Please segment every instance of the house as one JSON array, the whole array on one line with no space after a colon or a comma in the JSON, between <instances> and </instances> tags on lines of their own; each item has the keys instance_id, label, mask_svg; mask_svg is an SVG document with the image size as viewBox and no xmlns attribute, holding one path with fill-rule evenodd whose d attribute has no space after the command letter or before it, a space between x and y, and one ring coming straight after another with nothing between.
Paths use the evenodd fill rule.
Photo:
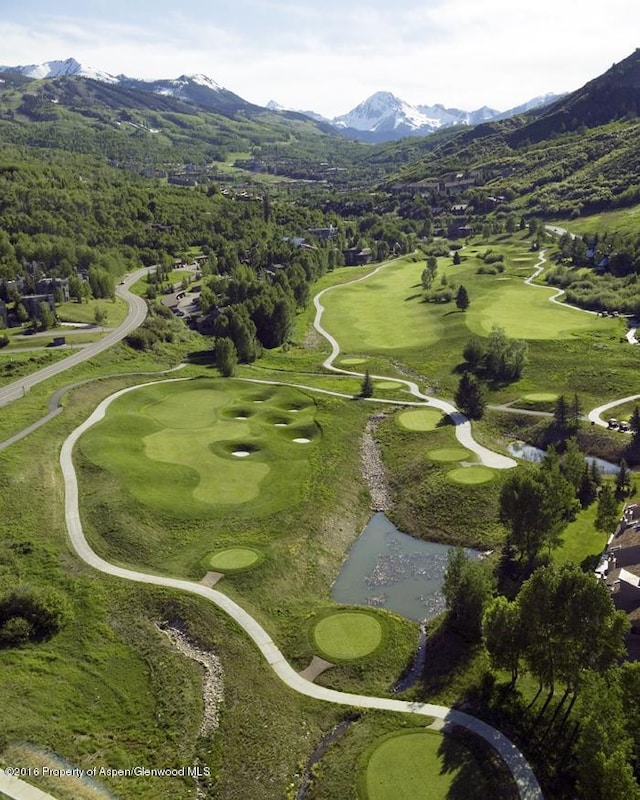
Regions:
<instances>
[{"instance_id":1,"label":"house","mask_svg":"<svg viewBox=\"0 0 640 800\"><path fill-rule=\"evenodd\" d=\"M609 540L596 571L596 575L605 580L610 588L614 602L617 608L626 612L631 616L633 628L640 628L640 504L632 503L625 506L622 517L616 530ZM637 617L638 626L634 617Z\"/></svg>"},{"instance_id":2,"label":"house","mask_svg":"<svg viewBox=\"0 0 640 800\"><path fill-rule=\"evenodd\" d=\"M44 277L36 282L36 292L40 294L49 294L54 295L58 292L60 292L64 302L68 302L70 299L69 284L69 278L54 278Z\"/></svg>"},{"instance_id":3,"label":"house","mask_svg":"<svg viewBox=\"0 0 640 800\"><path fill-rule=\"evenodd\" d=\"M21 301L30 319L38 318L39 319L41 315L41 304L47 305L52 312L55 312L55 302L53 294L31 294L29 295L23 295Z\"/></svg>"},{"instance_id":4,"label":"house","mask_svg":"<svg viewBox=\"0 0 640 800\"><path fill-rule=\"evenodd\" d=\"M356 247L351 247L343 251L345 266L359 266L369 264L372 260L373 256L370 248L365 248L361 249Z\"/></svg>"}]
</instances>

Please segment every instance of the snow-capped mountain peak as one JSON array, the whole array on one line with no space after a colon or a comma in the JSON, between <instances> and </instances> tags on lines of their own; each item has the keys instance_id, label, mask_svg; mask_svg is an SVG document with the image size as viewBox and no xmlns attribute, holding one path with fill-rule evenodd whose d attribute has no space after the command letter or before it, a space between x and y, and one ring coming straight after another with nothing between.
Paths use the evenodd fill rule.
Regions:
<instances>
[{"instance_id":1,"label":"snow-capped mountain peak","mask_svg":"<svg viewBox=\"0 0 640 800\"><path fill-rule=\"evenodd\" d=\"M14 67L0 67L0 70L9 70L34 79L40 79L78 76L97 80L107 83L118 83L118 79L108 73L101 71L80 63L73 57L62 61L56 60L37 64Z\"/></svg>"},{"instance_id":2,"label":"snow-capped mountain peak","mask_svg":"<svg viewBox=\"0 0 640 800\"><path fill-rule=\"evenodd\" d=\"M437 118L432 118L420 108L409 104L387 91L381 91L375 93L362 103L346 114L335 118L333 124L341 128L350 128L362 131L379 131L401 129L405 130L428 127L432 130L440 126Z\"/></svg>"}]
</instances>

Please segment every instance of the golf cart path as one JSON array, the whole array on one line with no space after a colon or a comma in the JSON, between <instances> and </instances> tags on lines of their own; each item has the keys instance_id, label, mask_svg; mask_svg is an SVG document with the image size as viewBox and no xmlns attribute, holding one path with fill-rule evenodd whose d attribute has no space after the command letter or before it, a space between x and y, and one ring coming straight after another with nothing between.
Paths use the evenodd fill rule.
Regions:
<instances>
[{"instance_id":1,"label":"golf cart path","mask_svg":"<svg viewBox=\"0 0 640 800\"><path fill-rule=\"evenodd\" d=\"M85 361L102 352L118 342L142 324L147 314L147 305L144 298L132 294L129 290L132 285L148 272L148 268L141 268L127 276L123 283L116 287L116 294L127 302L129 309L126 319L116 328L112 330L104 337L98 341L89 344L65 358L31 374L10 383L0 388L0 407L4 406L25 395L28 390L41 382Z\"/></svg>"},{"instance_id":2,"label":"golf cart path","mask_svg":"<svg viewBox=\"0 0 640 800\"><path fill-rule=\"evenodd\" d=\"M595 408L588 413L588 417L589 421L599 426L607 428L609 423L602 418L602 415L606 412L615 407L625 403L640 399L640 394L636 394L629 396L614 400Z\"/></svg>"},{"instance_id":3,"label":"golf cart path","mask_svg":"<svg viewBox=\"0 0 640 800\"><path fill-rule=\"evenodd\" d=\"M195 582L137 571L112 564L104 560L93 551L85 537L80 517L78 484L72 457L74 446L83 433L104 418L107 409L114 400L141 387L136 385L116 392L101 402L89 417L68 436L61 449L60 462L64 480L65 518L69 537L74 550L85 563L97 570L111 576L135 582L174 589L199 596L211 602L227 614L247 633L278 677L290 688L303 695L319 700L352 707L377 709L428 716L443 720L447 726L461 726L484 739L501 757L512 774L522 800L543 800L541 789L531 767L516 746L501 732L473 716L449 707L425 703L414 703L388 698L374 697L338 691L317 685L301 676L289 663L265 629L237 603L222 592ZM166 382L185 380L177 378Z\"/></svg>"},{"instance_id":4,"label":"golf cart path","mask_svg":"<svg viewBox=\"0 0 640 800\"><path fill-rule=\"evenodd\" d=\"M544 270L547 262L544 249L539 251L538 260L534 267L534 272L528 278L524 279L524 283L534 288L543 289L550 291L553 287L533 283ZM549 301L554 303L564 308L593 315L597 315L598 312L585 309L569 304L558 299L566 293L564 289L556 288L554 294L549 297Z\"/></svg>"},{"instance_id":5,"label":"golf cart path","mask_svg":"<svg viewBox=\"0 0 640 800\"><path fill-rule=\"evenodd\" d=\"M31 784L24 781L12 775L8 775L4 769L0 768L0 792L13 800L56 800L53 796L45 793Z\"/></svg>"},{"instance_id":6,"label":"golf cart path","mask_svg":"<svg viewBox=\"0 0 640 800\"><path fill-rule=\"evenodd\" d=\"M473 438L470 420L452 404L446 401L423 394L415 382L393 376L370 375L371 379L392 381L406 385L409 393L429 407L436 408L449 416L454 424L456 437L461 444L476 455L482 464L497 469L508 469L516 466L516 460L495 452L481 445ZM334 366L334 362L341 352L339 342L322 326L322 318L325 308L321 301L326 293L367 280L394 262L386 262L365 275L343 284L326 288L315 295L313 300L316 312L313 324L316 331L328 341L331 346L331 352L321 366L335 373L363 378L365 373L347 370Z\"/></svg>"}]
</instances>

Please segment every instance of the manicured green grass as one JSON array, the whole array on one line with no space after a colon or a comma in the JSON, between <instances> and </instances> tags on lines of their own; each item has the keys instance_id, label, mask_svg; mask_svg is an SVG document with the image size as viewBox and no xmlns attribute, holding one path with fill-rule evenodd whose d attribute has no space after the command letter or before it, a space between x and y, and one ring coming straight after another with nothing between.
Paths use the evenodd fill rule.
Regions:
<instances>
[{"instance_id":1,"label":"manicured green grass","mask_svg":"<svg viewBox=\"0 0 640 800\"><path fill-rule=\"evenodd\" d=\"M530 402L537 403L544 403L556 401L558 397L557 393L543 392L539 392L537 393L531 393L524 395L523 399Z\"/></svg>"},{"instance_id":2,"label":"manicured green grass","mask_svg":"<svg viewBox=\"0 0 640 800\"><path fill-rule=\"evenodd\" d=\"M245 547L238 547L236 548L230 548L214 553L206 559L207 566L214 571L225 572L234 572L253 567L262 560L263 556L259 551Z\"/></svg>"},{"instance_id":3,"label":"manicured green grass","mask_svg":"<svg viewBox=\"0 0 640 800\"><path fill-rule=\"evenodd\" d=\"M493 481L495 477L495 471L482 465L477 466L463 467L456 468L447 473L448 479L457 483L465 485L474 485L487 483Z\"/></svg>"},{"instance_id":4,"label":"manicured green grass","mask_svg":"<svg viewBox=\"0 0 640 800\"><path fill-rule=\"evenodd\" d=\"M393 389L403 388L403 384L397 381L376 381L374 385L376 389L384 390Z\"/></svg>"},{"instance_id":5,"label":"manicured green grass","mask_svg":"<svg viewBox=\"0 0 640 800\"><path fill-rule=\"evenodd\" d=\"M337 363L339 365L343 365L347 366L363 364L368 360L364 358L357 358L343 358L338 360Z\"/></svg>"},{"instance_id":6,"label":"manicured green grass","mask_svg":"<svg viewBox=\"0 0 640 800\"><path fill-rule=\"evenodd\" d=\"M380 617L365 611L356 610L352 611L339 611L325 615L313 626L312 633L313 642L318 652L325 658L331 661L349 661L359 659L369 655L377 650L383 642L384 636L384 627Z\"/></svg>"},{"instance_id":7,"label":"manicured green grass","mask_svg":"<svg viewBox=\"0 0 640 800\"><path fill-rule=\"evenodd\" d=\"M574 521L570 522L561 534L561 545L553 551L553 558L556 563L561 564L569 562L580 565L585 558L602 553L610 534L605 532L597 531L594 526L597 509L597 503L593 503L590 507L580 512Z\"/></svg>"},{"instance_id":8,"label":"manicured green grass","mask_svg":"<svg viewBox=\"0 0 640 800\"><path fill-rule=\"evenodd\" d=\"M434 430L442 423L443 415L439 410L426 409L415 409L402 412L397 416L398 424L408 430L415 431L430 431Z\"/></svg>"},{"instance_id":9,"label":"manicured green grass","mask_svg":"<svg viewBox=\"0 0 640 800\"><path fill-rule=\"evenodd\" d=\"M361 800L443 800L459 794L451 794L465 786L464 796L470 798L486 798L487 783L479 764L464 745L435 731L425 730L406 730L385 737L376 745L368 757L364 779L359 782L359 796Z\"/></svg>"},{"instance_id":10,"label":"manicured green grass","mask_svg":"<svg viewBox=\"0 0 640 800\"><path fill-rule=\"evenodd\" d=\"M296 439L311 444L321 436L314 419L315 407L311 398L294 389L271 387L258 387L231 381L168 382L136 390L115 401L109 409L106 420L88 432L81 442L81 449L91 460L115 474L138 500L146 505L182 516L201 515L213 506L237 507L251 502L251 513L269 513L295 502L301 485L309 471L308 452Z\"/></svg>"},{"instance_id":11,"label":"manicured green grass","mask_svg":"<svg viewBox=\"0 0 640 800\"><path fill-rule=\"evenodd\" d=\"M460 447L446 447L431 450L427 452L427 457L435 461L444 462L451 462L460 461L472 458L472 454L464 448Z\"/></svg>"},{"instance_id":12,"label":"manicured green grass","mask_svg":"<svg viewBox=\"0 0 640 800\"><path fill-rule=\"evenodd\" d=\"M96 310L101 310L106 313L106 318L102 325L115 328L125 320L128 310L128 306L123 299L117 298L113 300L96 300L92 299L82 303L68 302L56 306L56 313L61 321L89 324L95 324Z\"/></svg>"}]
</instances>

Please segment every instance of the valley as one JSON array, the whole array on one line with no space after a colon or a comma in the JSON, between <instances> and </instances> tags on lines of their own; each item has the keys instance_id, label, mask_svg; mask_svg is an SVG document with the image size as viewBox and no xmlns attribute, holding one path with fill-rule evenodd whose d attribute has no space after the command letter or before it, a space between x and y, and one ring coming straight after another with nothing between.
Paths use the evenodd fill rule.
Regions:
<instances>
[{"instance_id":1,"label":"valley","mask_svg":"<svg viewBox=\"0 0 640 800\"><path fill-rule=\"evenodd\" d=\"M0 90L0 334L0 500L4 517L0 545L0 763L52 798L197 798L414 800L427 782L434 797L555 798L636 797L637 603L633 607L633 546L620 574L595 573L625 507L633 519L640 452L637 372L640 350L626 335L639 316L635 120L624 83L624 110L567 119L584 107L579 96L557 100L548 111L380 146L348 142L301 119L253 109L219 114L78 76L10 82ZM420 623L377 602L394 585L394 570L417 570L409 559L376 556L375 589L367 603L335 600L333 584L378 503L370 490L383 483L385 513L400 532L441 546L441 610ZM43 350L23 360L20 342L60 333L45 323L56 315L111 328L41 372ZM589 86L596 95L639 68L637 53ZM207 690L198 651L219 661L217 690ZM169 157L174 175L200 164L199 180L179 185L168 180ZM67 781L33 772L47 763L79 771ZM541 449L541 465L516 457L515 442ZM615 463L619 472L603 475L593 458ZM187 289L194 297L185 314L176 298ZM146 127L112 125L126 114ZM232 152L249 158L223 172ZM20 788L0 783L0 792L19 798ZM55 288L50 297L35 290L47 279ZM606 427L608 413L629 424Z\"/></svg>"}]
</instances>

